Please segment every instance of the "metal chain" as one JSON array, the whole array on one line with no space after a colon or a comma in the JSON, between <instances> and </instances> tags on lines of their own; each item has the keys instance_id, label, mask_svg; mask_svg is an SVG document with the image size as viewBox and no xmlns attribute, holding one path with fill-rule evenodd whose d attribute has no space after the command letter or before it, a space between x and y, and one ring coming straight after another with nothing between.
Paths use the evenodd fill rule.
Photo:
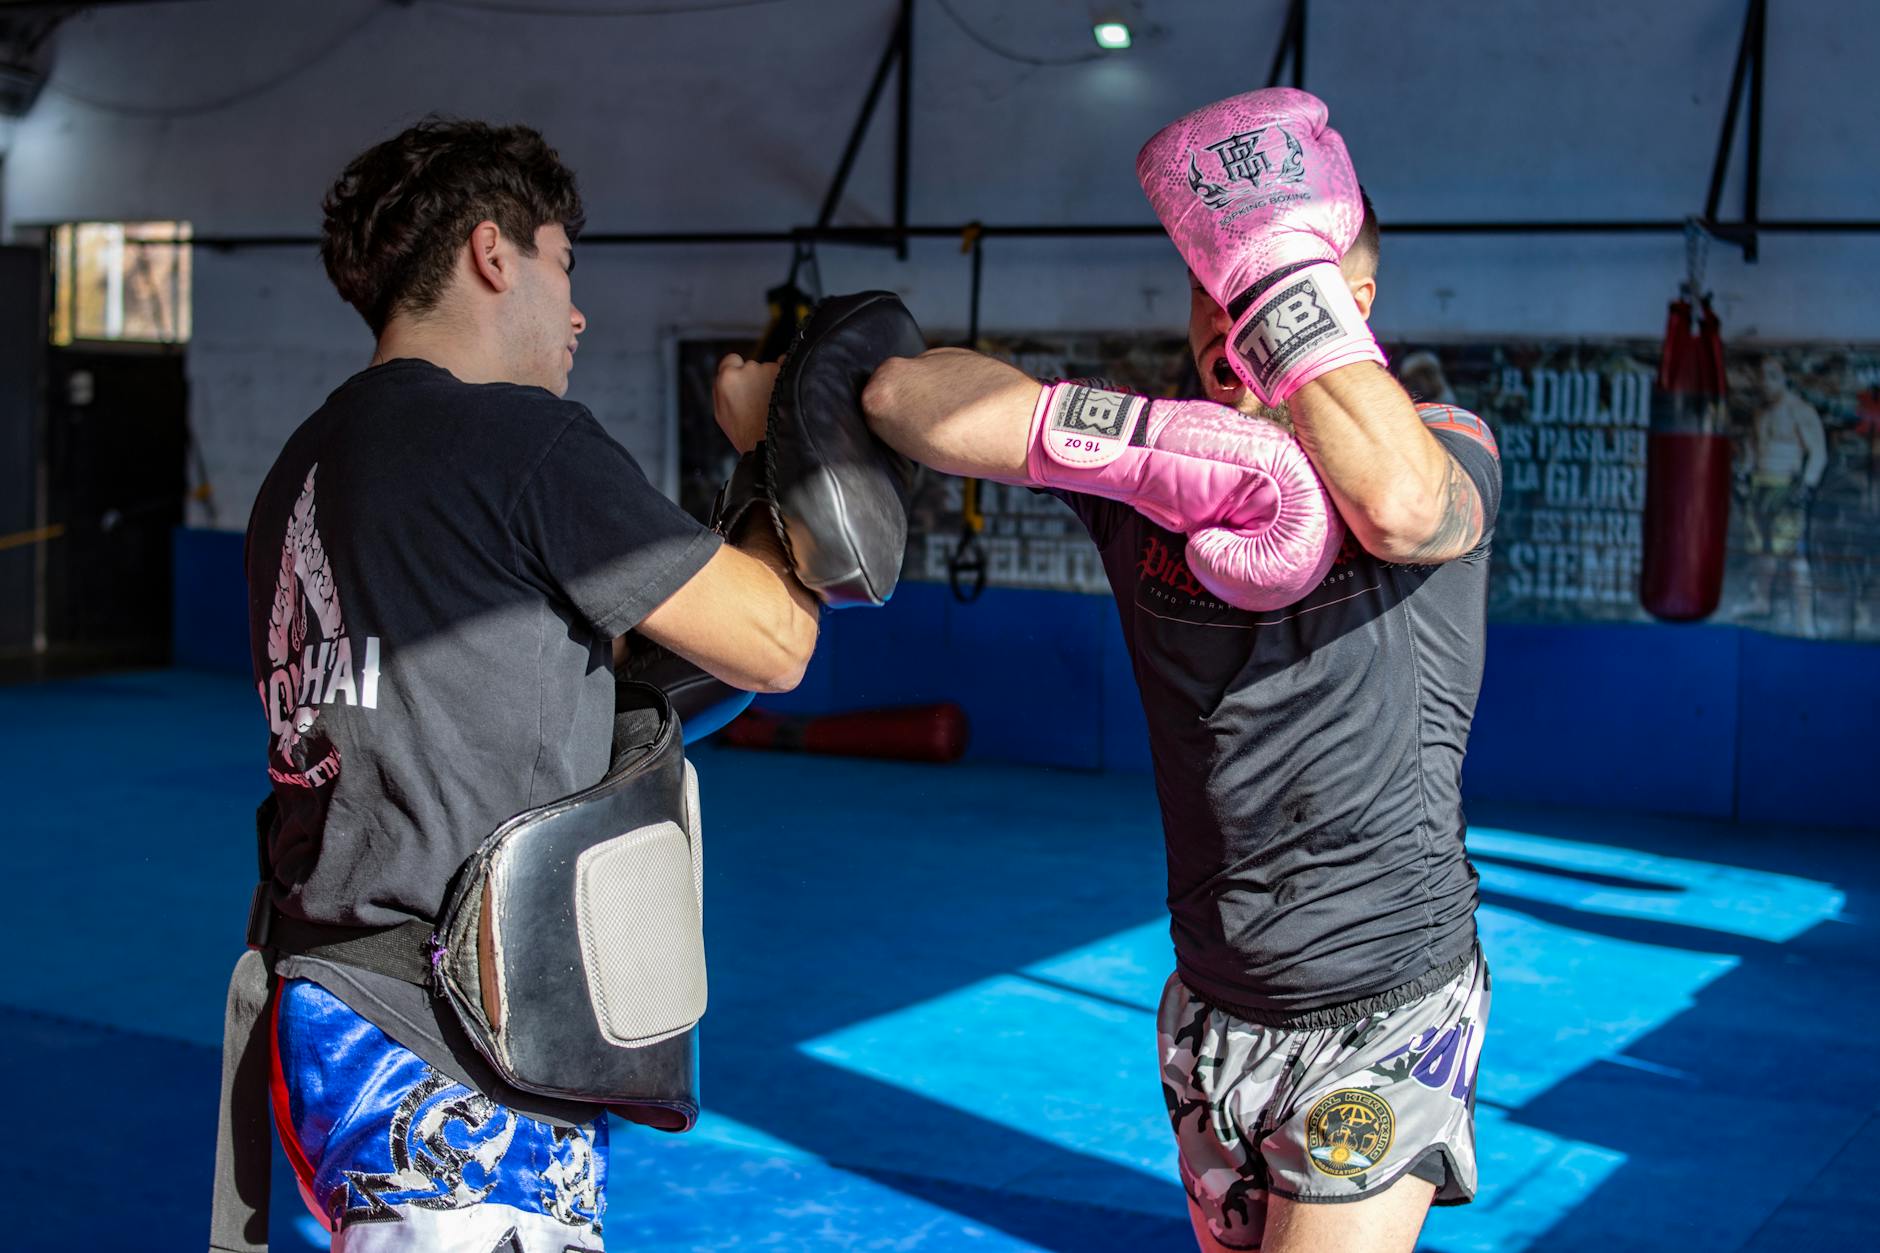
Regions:
<instances>
[{"instance_id":1,"label":"metal chain","mask_svg":"<svg viewBox=\"0 0 1880 1253\"><path fill-rule=\"evenodd\" d=\"M1687 274L1684 290L1685 297L1694 302L1708 303L1710 293L1705 288L1705 282L1710 235L1696 217L1686 218L1685 231Z\"/></svg>"}]
</instances>

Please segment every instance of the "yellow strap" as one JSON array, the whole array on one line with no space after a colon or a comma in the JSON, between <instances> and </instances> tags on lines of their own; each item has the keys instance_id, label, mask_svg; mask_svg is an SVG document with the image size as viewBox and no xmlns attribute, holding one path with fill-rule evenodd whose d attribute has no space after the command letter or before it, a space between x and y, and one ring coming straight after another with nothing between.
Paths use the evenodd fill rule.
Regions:
<instances>
[{"instance_id":1,"label":"yellow strap","mask_svg":"<svg viewBox=\"0 0 1880 1253\"><path fill-rule=\"evenodd\" d=\"M64 535L66 529L63 524L55 524L33 530L17 532L8 535L0 536L0 550L4 550L43 542L58 538Z\"/></svg>"},{"instance_id":2,"label":"yellow strap","mask_svg":"<svg viewBox=\"0 0 1880 1253\"><path fill-rule=\"evenodd\" d=\"M985 520L979 506L979 491L980 481L975 478L970 478L965 481L962 505L962 516L964 525L969 532L976 535L983 532Z\"/></svg>"}]
</instances>

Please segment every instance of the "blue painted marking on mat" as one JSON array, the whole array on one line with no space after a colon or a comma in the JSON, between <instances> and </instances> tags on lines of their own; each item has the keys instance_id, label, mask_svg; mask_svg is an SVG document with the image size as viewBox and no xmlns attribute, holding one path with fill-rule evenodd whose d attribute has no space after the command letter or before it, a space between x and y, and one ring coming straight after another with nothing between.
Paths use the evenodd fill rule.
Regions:
<instances>
[{"instance_id":1,"label":"blue painted marking on mat","mask_svg":"<svg viewBox=\"0 0 1880 1253\"><path fill-rule=\"evenodd\" d=\"M929 1000L808 1040L798 1047L813 1057L1067 1148L1167 1180L1177 1178L1153 1047L1155 1006L1172 963L1166 921L1157 920ZM1537 919L1510 908L1484 905L1477 920L1494 979L1490 1042L1483 1055L1477 1119L1481 1191L1474 1206L1434 1211L1424 1231L1423 1246L1449 1253L1526 1249L1624 1163L1624 1152L1523 1125L1514 1111L1596 1061L1623 1056L1627 1046L1689 1008L1701 989L1738 966L1739 958L1620 939ZM1520 866L1486 863L1480 868L1485 889L1593 914L1649 920L1779 943L1840 912L1844 895L1828 885L1788 876L1490 829L1470 832L1471 848Z\"/></svg>"}]
</instances>

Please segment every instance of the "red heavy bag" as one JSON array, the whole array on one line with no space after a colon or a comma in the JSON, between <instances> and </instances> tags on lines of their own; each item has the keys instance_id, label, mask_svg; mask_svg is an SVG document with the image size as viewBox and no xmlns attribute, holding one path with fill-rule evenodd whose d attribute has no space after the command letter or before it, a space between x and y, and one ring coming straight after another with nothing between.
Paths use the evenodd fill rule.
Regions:
<instances>
[{"instance_id":1,"label":"red heavy bag","mask_svg":"<svg viewBox=\"0 0 1880 1253\"><path fill-rule=\"evenodd\" d=\"M965 752L968 732L966 715L959 705L947 703L816 716L789 716L753 707L726 726L719 736L720 742L739 747L929 762L952 762Z\"/></svg>"},{"instance_id":2,"label":"red heavy bag","mask_svg":"<svg viewBox=\"0 0 1880 1253\"><path fill-rule=\"evenodd\" d=\"M1648 455L1640 596L1643 607L1654 616L1669 621L1695 621L1709 616L1719 603L1723 579L1733 459L1725 403L1726 382L1719 322L1705 297L1695 326L1690 300L1672 301L1653 400Z\"/></svg>"}]
</instances>

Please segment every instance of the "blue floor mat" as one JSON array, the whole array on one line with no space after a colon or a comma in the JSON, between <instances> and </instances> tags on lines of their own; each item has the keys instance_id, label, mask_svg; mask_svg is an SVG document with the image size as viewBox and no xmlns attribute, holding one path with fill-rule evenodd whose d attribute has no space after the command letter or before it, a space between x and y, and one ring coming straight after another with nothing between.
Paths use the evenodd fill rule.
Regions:
<instances>
[{"instance_id":1,"label":"blue floor mat","mask_svg":"<svg viewBox=\"0 0 1880 1253\"><path fill-rule=\"evenodd\" d=\"M712 1004L703 1032L706 1120L686 1138L615 1126L608 1236L617 1248L1185 1250L1192 1247L1155 1071L1152 1006L1169 968L1159 821L1147 777L981 765L938 767L766 755L708 747L694 751L703 787ZM1862 1243L1880 1215L1848 1163L1879 1127L1880 1095L1866 1080L1876 1031L1880 854L1872 833L1809 831L1504 807L1471 813L1495 1001L1479 1090L1483 1189L1476 1204L1433 1214L1423 1241L1429 1250L1726 1249ZM204 1240L223 991L246 913L265 732L253 690L221 676L159 671L0 689L0 758L12 892L0 935L14 959L0 983L0 1063L21 1081L0 1168L41 1204L20 1211L8 1247L112 1249L199 1250ZM276 1248L320 1247L289 1185L276 1188Z\"/></svg>"}]
</instances>

